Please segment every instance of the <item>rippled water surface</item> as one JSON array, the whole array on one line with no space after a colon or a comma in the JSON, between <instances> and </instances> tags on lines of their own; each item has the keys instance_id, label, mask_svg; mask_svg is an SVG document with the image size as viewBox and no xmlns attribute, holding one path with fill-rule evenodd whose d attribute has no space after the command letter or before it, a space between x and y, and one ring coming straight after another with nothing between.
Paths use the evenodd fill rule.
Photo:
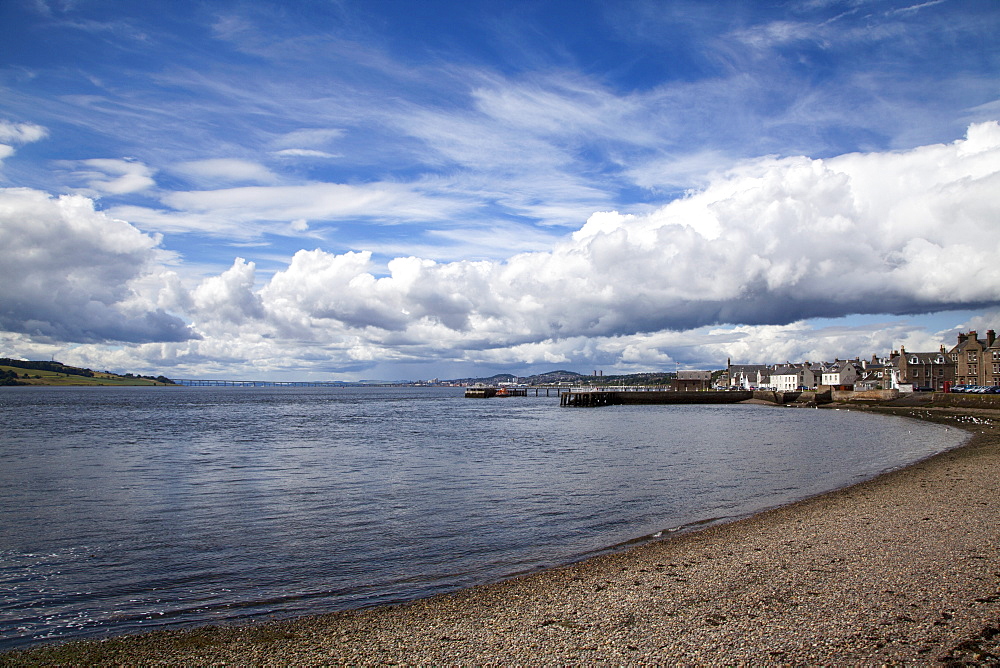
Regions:
<instances>
[{"instance_id":1,"label":"rippled water surface","mask_svg":"<svg viewBox=\"0 0 1000 668\"><path fill-rule=\"evenodd\" d=\"M643 406L590 409L560 408L555 397L472 400L449 388L1 388L0 397L0 650L40 641L259 617L314 613L414 598L578 559L634 539L704 520L734 517L855 482L959 444L964 434L933 425L855 412L743 406Z\"/></svg>"}]
</instances>

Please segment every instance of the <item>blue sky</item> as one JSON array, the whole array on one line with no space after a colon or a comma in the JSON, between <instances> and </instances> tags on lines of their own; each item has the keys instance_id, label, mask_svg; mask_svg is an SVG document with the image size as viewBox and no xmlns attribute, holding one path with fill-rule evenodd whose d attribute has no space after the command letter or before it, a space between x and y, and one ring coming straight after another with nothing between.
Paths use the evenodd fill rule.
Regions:
<instances>
[{"instance_id":1,"label":"blue sky","mask_svg":"<svg viewBox=\"0 0 1000 668\"><path fill-rule=\"evenodd\" d=\"M0 243L8 249L0 265L0 356L54 358L93 367L162 373L173 377L425 378L569 368L585 372L719 367L723 363L820 359L951 345L957 330L1000 326L1000 217L994 192L1000 191L1000 5L995 2L563 2L134 2L16 0L0 4Z\"/></svg>"}]
</instances>

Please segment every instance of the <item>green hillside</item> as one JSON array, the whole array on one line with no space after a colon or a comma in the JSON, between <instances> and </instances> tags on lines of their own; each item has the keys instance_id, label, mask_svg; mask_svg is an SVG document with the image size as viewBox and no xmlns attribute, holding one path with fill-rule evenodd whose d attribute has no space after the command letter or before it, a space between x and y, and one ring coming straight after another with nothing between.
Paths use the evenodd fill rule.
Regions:
<instances>
[{"instance_id":1,"label":"green hillside","mask_svg":"<svg viewBox=\"0 0 1000 668\"><path fill-rule=\"evenodd\" d=\"M172 381L162 376L156 378L129 374L120 375L107 372L99 372L65 365L58 362L28 361L0 358L0 385L15 386L40 385L53 386L134 386L173 385Z\"/></svg>"}]
</instances>

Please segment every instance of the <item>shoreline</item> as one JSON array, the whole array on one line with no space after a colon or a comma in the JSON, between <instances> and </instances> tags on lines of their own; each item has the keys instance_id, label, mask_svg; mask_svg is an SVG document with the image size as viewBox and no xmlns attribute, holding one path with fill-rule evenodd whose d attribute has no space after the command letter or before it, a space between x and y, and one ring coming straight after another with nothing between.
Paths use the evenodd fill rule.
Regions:
<instances>
[{"instance_id":1,"label":"shoreline","mask_svg":"<svg viewBox=\"0 0 1000 668\"><path fill-rule=\"evenodd\" d=\"M1000 410L851 406L847 408L946 423L973 432L966 444L858 484L733 521L636 545L577 563L407 603L241 626L204 627L47 645L0 654L0 666L65 663L276 664L287 665L401 663L411 664L724 663L784 664L969 661L990 662L1000 650ZM992 423L973 425L961 416L978 416Z\"/></svg>"}]
</instances>

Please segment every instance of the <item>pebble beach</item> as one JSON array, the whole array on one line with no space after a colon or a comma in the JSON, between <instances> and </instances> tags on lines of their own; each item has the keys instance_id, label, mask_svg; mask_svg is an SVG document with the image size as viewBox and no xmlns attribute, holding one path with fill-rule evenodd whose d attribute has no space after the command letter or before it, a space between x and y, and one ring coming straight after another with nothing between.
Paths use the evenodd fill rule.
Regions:
<instances>
[{"instance_id":1,"label":"pebble beach","mask_svg":"<svg viewBox=\"0 0 1000 668\"><path fill-rule=\"evenodd\" d=\"M210 627L69 643L0 654L0 666L39 665L644 665L845 665L1000 664L1000 410L904 408L876 409L938 422L970 431L964 446L854 486L726 524L713 526L554 569L405 604L244 626Z\"/></svg>"}]
</instances>

